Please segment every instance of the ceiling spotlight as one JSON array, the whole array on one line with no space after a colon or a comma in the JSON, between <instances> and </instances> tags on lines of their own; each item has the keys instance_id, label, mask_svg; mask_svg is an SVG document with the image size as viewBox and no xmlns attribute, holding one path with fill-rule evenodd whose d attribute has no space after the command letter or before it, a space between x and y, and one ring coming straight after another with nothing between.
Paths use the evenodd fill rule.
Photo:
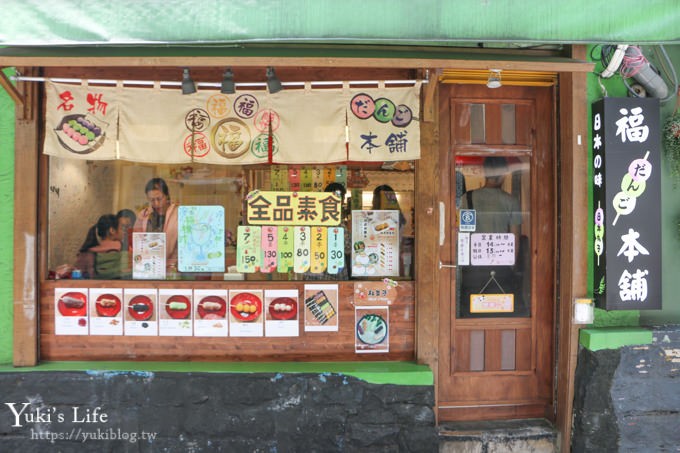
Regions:
<instances>
[{"instance_id":1,"label":"ceiling spotlight","mask_svg":"<svg viewBox=\"0 0 680 453\"><path fill-rule=\"evenodd\" d=\"M488 88L498 88L502 86L501 79L501 70L499 69L490 69L489 78L488 76L487 84L486 84Z\"/></svg>"},{"instance_id":2,"label":"ceiling spotlight","mask_svg":"<svg viewBox=\"0 0 680 453\"><path fill-rule=\"evenodd\" d=\"M222 82L221 87L221 93L226 94L235 94L235 83L233 77L233 73L230 67L224 73Z\"/></svg>"},{"instance_id":3,"label":"ceiling spotlight","mask_svg":"<svg viewBox=\"0 0 680 453\"><path fill-rule=\"evenodd\" d=\"M185 68L183 71L183 76L181 84L182 90L182 94L191 94L196 92L196 86L194 82L191 78L189 73L189 69Z\"/></svg>"},{"instance_id":4,"label":"ceiling spotlight","mask_svg":"<svg viewBox=\"0 0 680 453\"><path fill-rule=\"evenodd\" d=\"M269 66L266 70L267 84L269 92L273 94L278 92L282 90L282 83L277 77L273 68Z\"/></svg>"}]
</instances>

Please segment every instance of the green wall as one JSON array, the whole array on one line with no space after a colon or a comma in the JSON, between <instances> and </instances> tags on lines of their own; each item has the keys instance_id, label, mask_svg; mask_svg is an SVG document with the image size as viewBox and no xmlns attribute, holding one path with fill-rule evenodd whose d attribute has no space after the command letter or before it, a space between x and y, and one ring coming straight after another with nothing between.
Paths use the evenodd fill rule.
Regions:
<instances>
[{"instance_id":1,"label":"green wall","mask_svg":"<svg viewBox=\"0 0 680 453\"><path fill-rule=\"evenodd\" d=\"M14 199L14 139L15 107L14 103L5 90L0 89L0 364L11 363L13 342L12 335L13 305L13 215ZM4 70L8 75L14 71Z\"/></svg>"}]
</instances>

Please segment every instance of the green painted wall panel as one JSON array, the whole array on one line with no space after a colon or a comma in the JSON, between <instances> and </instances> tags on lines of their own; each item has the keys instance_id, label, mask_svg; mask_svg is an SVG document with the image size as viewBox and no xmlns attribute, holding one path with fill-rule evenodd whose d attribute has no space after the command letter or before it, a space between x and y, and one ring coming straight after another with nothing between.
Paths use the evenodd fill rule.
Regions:
<instances>
[{"instance_id":1,"label":"green painted wall panel","mask_svg":"<svg viewBox=\"0 0 680 453\"><path fill-rule=\"evenodd\" d=\"M313 42L445 45L457 42L548 42L565 43L590 42L680 42L680 29L677 25L680 11L676 0L649 0L643 3L636 0L591 1L587 0L526 0L522 1L474 0L343 0L229 0L163 0L90 0L76 4L69 0L3 0L0 18L0 45L69 45L77 43L109 44L170 43L194 43L207 44L261 42Z\"/></svg>"},{"instance_id":2,"label":"green painted wall panel","mask_svg":"<svg viewBox=\"0 0 680 453\"><path fill-rule=\"evenodd\" d=\"M14 191L14 141L15 107L14 103L5 90L0 89L0 364L12 362L13 332L13 226ZM9 75L11 71L7 70L5 74Z\"/></svg>"}]
</instances>

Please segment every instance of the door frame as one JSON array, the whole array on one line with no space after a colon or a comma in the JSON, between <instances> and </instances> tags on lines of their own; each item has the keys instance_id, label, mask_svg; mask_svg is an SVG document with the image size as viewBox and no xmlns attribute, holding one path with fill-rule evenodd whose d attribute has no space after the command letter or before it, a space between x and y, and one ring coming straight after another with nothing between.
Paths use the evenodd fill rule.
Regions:
<instances>
[{"instance_id":1,"label":"door frame","mask_svg":"<svg viewBox=\"0 0 680 453\"><path fill-rule=\"evenodd\" d=\"M579 326L572 323L572 300L587 295L588 167L589 146L588 135L586 77L593 70L574 66L570 68L554 68L559 78L555 110L557 114L555 139L556 143L558 216L559 221L556 242L559 253L557 265L558 280L555 319L556 329L555 420L561 451L569 451ZM438 297L440 249L438 245L438 228L439 224L438 203L442 198L439 188L440 184L439 165L439 85L435 70L431 70L431 78L423 97L432 101L432 115L421 123L421 160L417 162L416 183L416 221L417 227L416 270L416 349L417 361L428 365L433 369L434 376L438 376L439 301ZM575 45L570 48L572 60L583 62L587 61L587 48L583 45ZM541 65L524 69L545 70Z\"/></svg>"}]
</instances>

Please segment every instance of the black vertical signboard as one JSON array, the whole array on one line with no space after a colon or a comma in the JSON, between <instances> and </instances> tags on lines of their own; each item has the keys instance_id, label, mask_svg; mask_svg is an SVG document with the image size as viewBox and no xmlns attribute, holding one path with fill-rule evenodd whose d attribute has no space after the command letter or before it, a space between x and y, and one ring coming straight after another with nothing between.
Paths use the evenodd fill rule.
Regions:
<instances>
[{"instance_id":1,"label":"black vertical signboard","mask_svg":"<svg viewBox=\"0 0 680 453\"><path fill-rule=\"evenodd\" d=\"M661 202L660 175L660 100L653 98L605 98L593 104L592 114L594 241L594 294L598 308L610 310L641 310L661 308L661 241L660 206Z\"/></svg>"}]
</instances>

